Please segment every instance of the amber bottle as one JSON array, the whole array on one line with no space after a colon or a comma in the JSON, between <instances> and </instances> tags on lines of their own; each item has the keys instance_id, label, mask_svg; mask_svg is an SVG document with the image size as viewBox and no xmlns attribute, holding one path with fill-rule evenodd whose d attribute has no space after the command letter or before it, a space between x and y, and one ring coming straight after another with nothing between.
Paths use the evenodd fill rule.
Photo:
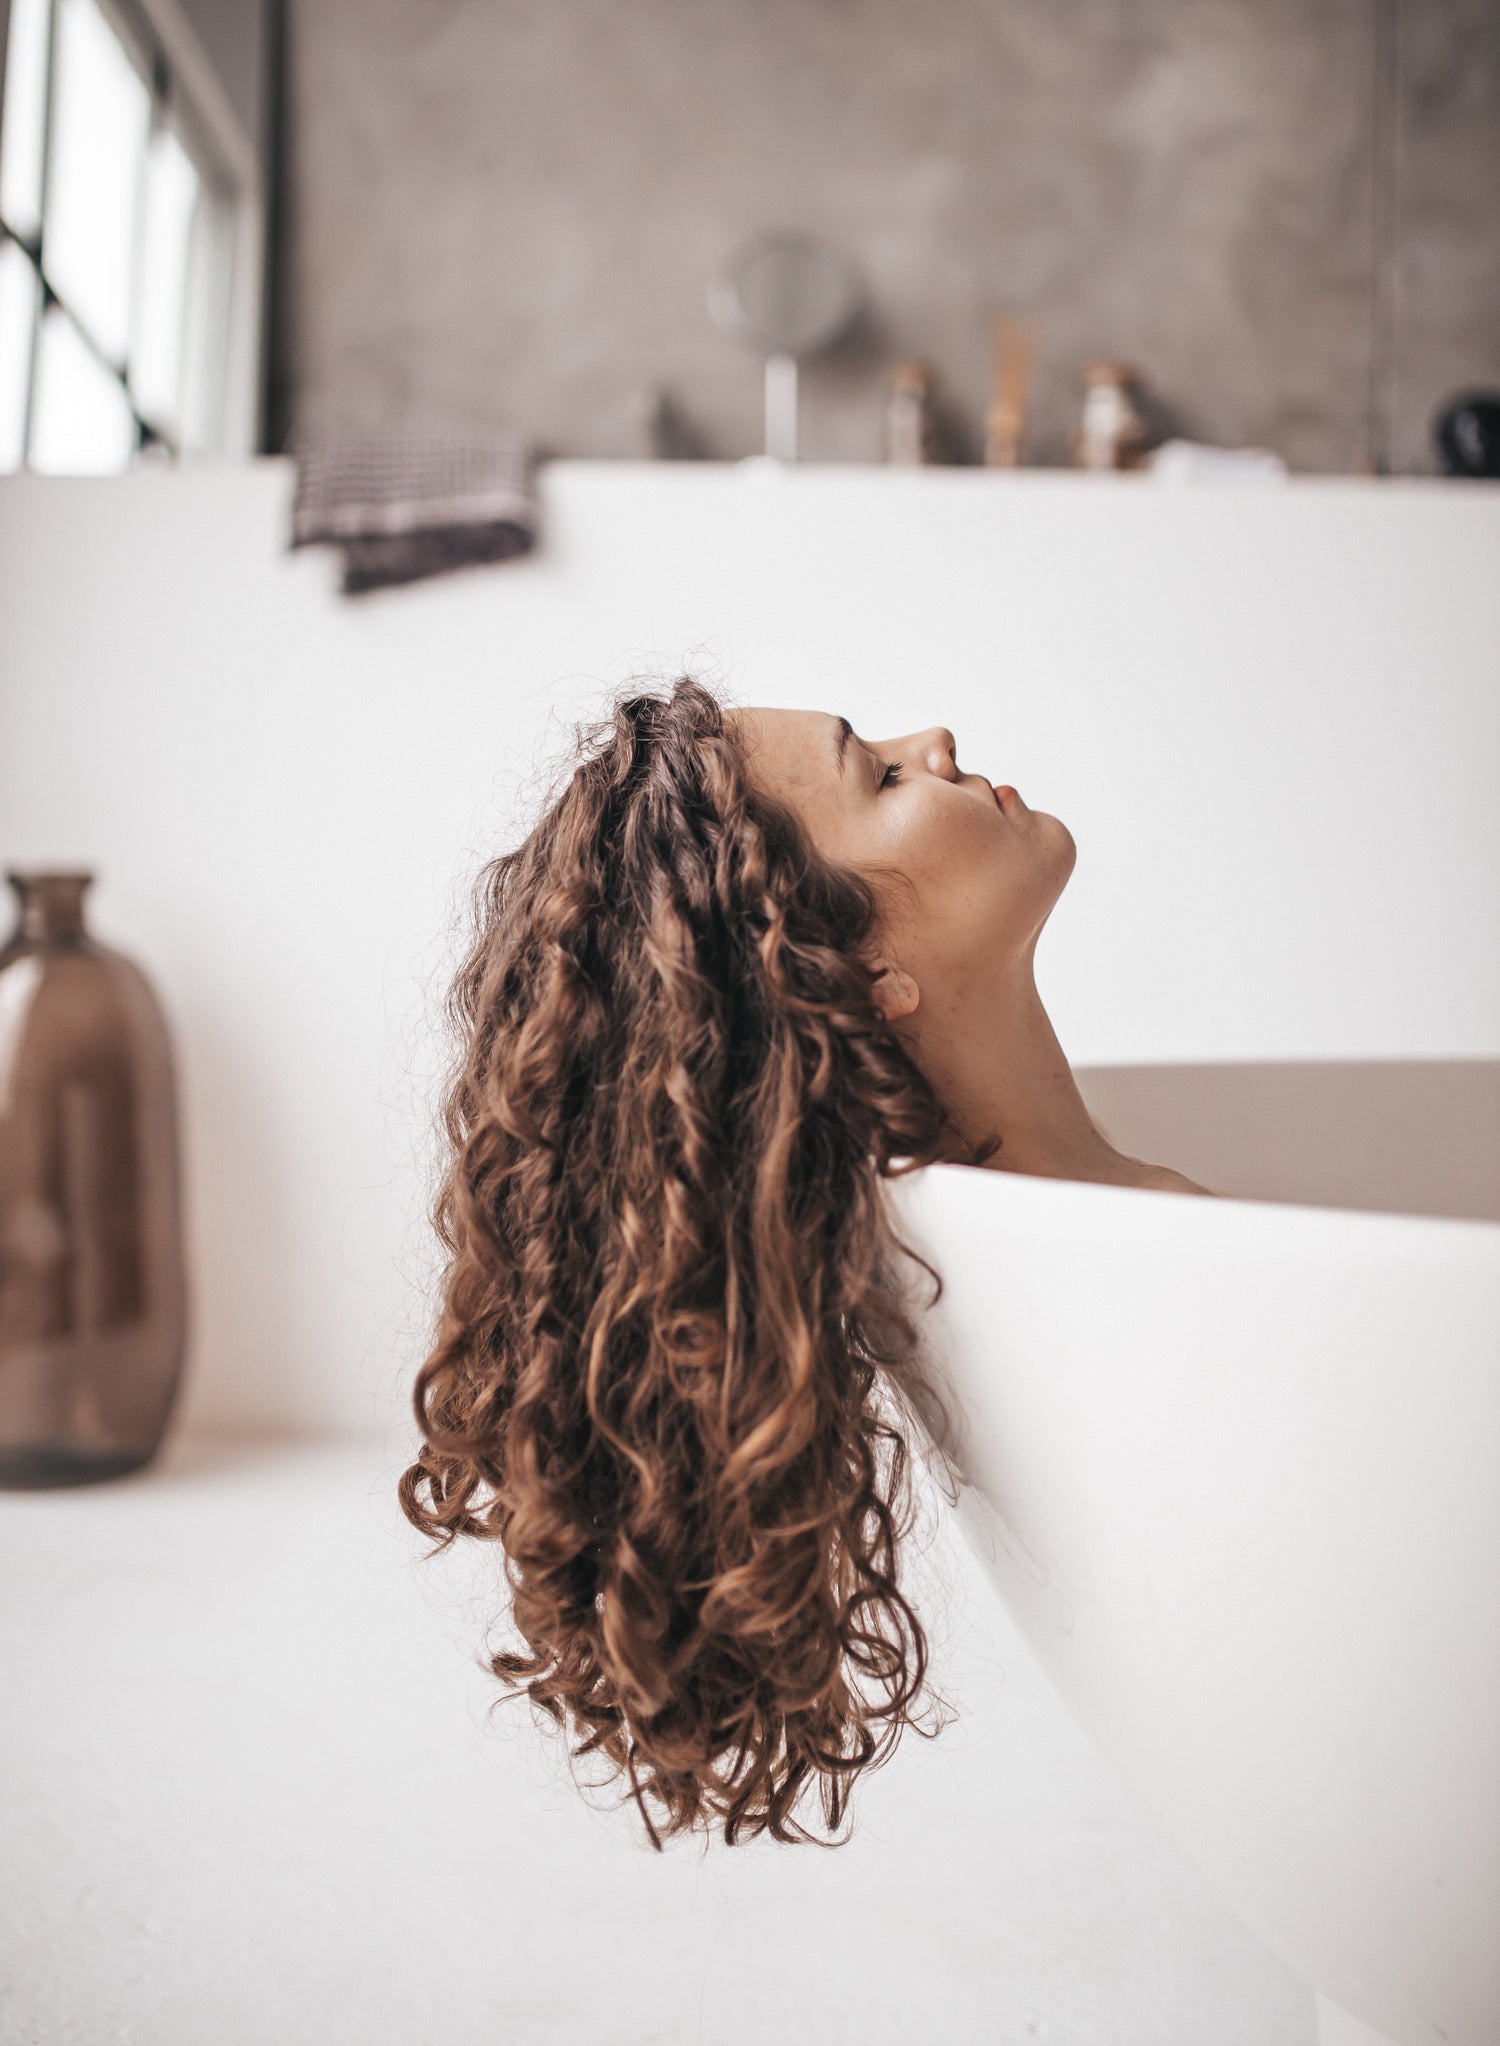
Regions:
<instances>
[{"instance_id":1,"label":"amber bottle","mask_svg":"<svg viewBox=\"0 0 1500 2046\"><path fill-rule=\"evenodd\" d=\"M91 939L83 920L86 872L10 872L21 907L17 926L0 952L0 1488L56 1487L116 1477L150 1462L162 1443L178 1391L185 1349L186 1309L174 1068L164 1018L148 980L129 959Z\"/></svg>"}]
</instances>

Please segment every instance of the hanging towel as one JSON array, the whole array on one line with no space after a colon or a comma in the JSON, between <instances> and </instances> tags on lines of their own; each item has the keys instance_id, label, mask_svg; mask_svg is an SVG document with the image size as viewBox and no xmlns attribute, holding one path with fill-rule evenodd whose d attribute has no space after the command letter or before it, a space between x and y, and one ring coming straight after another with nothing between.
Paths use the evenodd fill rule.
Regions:
<instances>
[{"instance_id":1,"label":"hanging towel","mask_svg":"<svg viewBox=\"0 0 1500 2046\"><path fill-rule=\"evenodd\" d=\"M291 545L334 544L343 555L342 589L347 595L407 582L469 565L496 562L530 551L536 540L535 449L521 434L510 431L475 434L421 428L368 432L337 426L297 431L291 444L297 467Z\"/></svg>"}]
</instances>

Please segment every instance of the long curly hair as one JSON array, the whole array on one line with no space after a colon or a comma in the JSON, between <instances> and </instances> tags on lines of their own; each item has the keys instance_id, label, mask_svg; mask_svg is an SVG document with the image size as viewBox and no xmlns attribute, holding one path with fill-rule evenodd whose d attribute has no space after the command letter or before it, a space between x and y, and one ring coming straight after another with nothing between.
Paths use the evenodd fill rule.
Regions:
<instances>
[{"instance_id":1,"label":"long curly hair","mask_svg":"<svg viewBox=\"0 0 1500 2046\"><path fill-rule=\"evenodd\" d=\"M793 1810L815 1780L827 1829L837 1830L857 1775L887 1760L925 1691L928 1639L899 1582L898 1545L911 1528L910 1427L945 1455L950 1416L924 1371L904 1259L941 1278L894 1230L879 1181L942 1157L979 1164L932 1087L892 1033L873 996L877 899L868 881L820 856L792 810L754 787L717 695L686 675L669 688L617 694L611 714L579 731L572 776L521 845L486 864L475 887L473 939L447 1000L458 1052L442 1105L447 1157L432 1219L447 1257L438 1326L412 1395L423 1446L398 1483L402 1512L443 1551L461 1534L500 1543L522 1652L493 1653L488 1667L627 1782L653 1846L684 1830L814 1841Z\"/></svg>"}]
</instances>

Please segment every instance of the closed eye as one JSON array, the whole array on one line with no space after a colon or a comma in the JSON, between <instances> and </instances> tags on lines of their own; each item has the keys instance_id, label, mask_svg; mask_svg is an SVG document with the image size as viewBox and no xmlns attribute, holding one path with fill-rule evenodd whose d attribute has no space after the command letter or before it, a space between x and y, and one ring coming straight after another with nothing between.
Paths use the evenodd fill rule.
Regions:
<instances>
[{"instance_id":1,"label":"closed eye","mask_svg":"<svg viewBox=\"0 0 1500 2046\"><path fill-rule=\"evenodd\" d=\"M902 762L893 762L886 766L884 773L879 784L879 788L883 789L894 784L900 777L902 770Z\"/></svg>"}]
</instances>

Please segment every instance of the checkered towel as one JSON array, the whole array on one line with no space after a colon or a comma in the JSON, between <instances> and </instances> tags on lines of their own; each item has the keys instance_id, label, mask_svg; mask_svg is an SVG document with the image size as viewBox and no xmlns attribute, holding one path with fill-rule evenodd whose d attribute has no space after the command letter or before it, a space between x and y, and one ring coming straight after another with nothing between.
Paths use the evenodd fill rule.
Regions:
<instances>
[{"instance_id":1,"label":"checkered towel","mask_svg":"<svg viewBox=\"0 0 1500 2046\"><path fill-rule=\"evenodd\" d=\"M531 443L514 431L477 436L413 428L373 433L341 428L299 430L292 440L296 480L291 545L336 544L343 552L342 590L349 595L473 564L499 561L531 550L536 538L536 507L533 486L536 452Z\"/></svg>"}]
</instances>

